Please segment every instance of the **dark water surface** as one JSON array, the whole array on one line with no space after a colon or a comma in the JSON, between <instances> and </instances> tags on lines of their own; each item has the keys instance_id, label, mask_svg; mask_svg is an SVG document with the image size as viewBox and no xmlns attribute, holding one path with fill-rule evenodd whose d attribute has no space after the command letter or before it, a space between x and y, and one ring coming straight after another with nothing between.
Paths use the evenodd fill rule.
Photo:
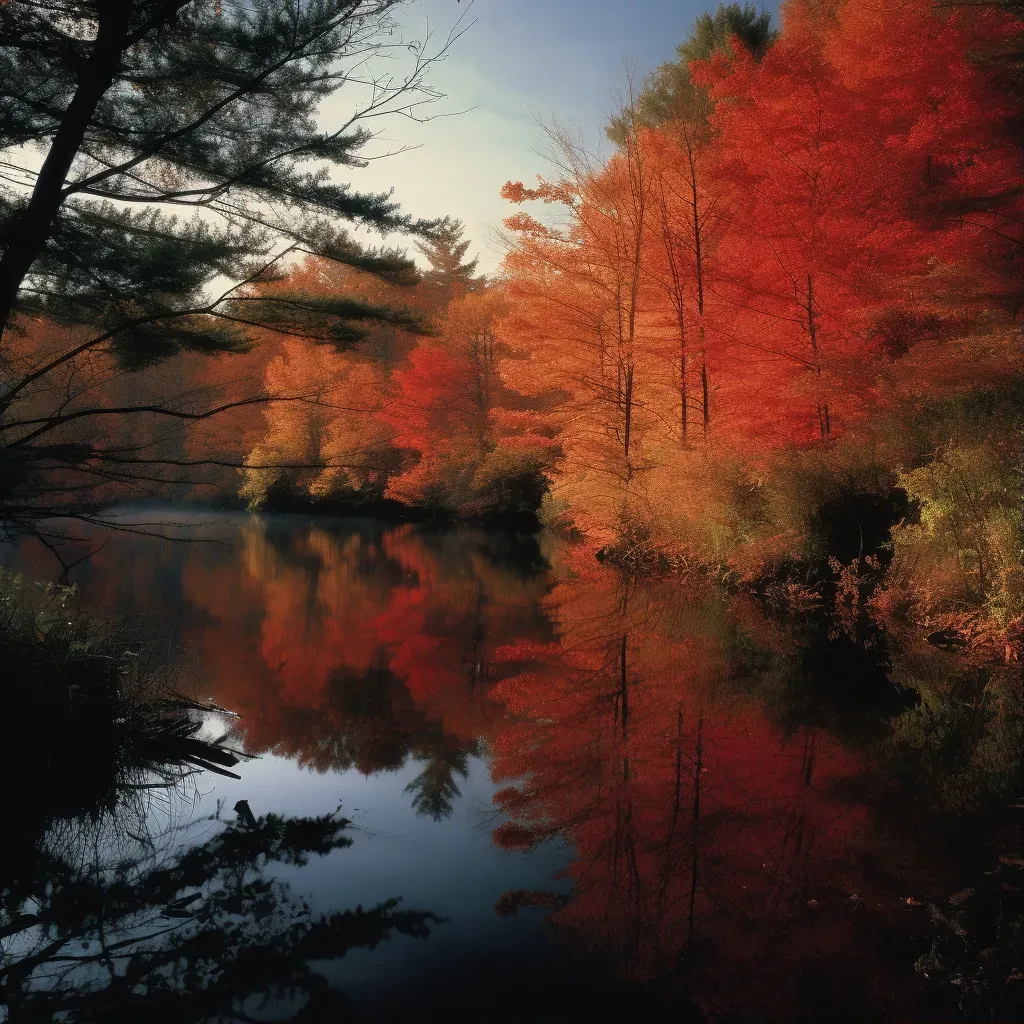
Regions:
<instances>
[{"instance_id":1,"label":"dark water surface","mask_svg":"<svg viewBox=\"0 0 1024 1024\"><path fill-rule=\"evenodd\" d=\"M20 1005L60 1007L86 1021L96 992L118 984L164 1020L397 1020L605 1018L712 1021L1013 1019L1020 949L1019 808L1024 711L1019 670L965 663L916 638L885 636L809 616L775 616L750 599L684 589L674 580L627 584L584 553L553 540L475 530L163 510L133 521L172 520L204 544L116 534L71 573L89 609L146 611L172 637L181 683L241 717L210 716L208 728L259 757L239 767L240 780L201 775L186 792L153 797L129 814L65 826L39 861L69 901L76 926L16 930L2 939L8 958L39 957L6 984L11 1022ZM45 551L28 543L7 558L27 576L52 575ZM262 827L277 829L273 853L249 851L242 799ZM323 917L352 940L330 946L311 923Z\"/></svg>"}]
</instances>

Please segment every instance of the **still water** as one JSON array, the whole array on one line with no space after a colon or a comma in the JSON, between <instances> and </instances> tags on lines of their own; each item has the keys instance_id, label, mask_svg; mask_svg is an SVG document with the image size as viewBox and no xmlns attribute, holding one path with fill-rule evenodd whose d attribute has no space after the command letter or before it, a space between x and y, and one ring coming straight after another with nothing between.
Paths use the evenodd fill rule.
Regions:
<instances>
[{"instance_id":1,"label":"still water","mask_svg":"<svg viewBox=\"0 0 1024 1024\"><path fill-rule=\"evenodd\" d=\"M66 873L69 859L106 886L78 927L3 935L5 956L31 964L6 978L11 1022L21 1003L88 1019L95 992L117 985L159 1020L333 1020L572 1019L612 1013L625 1019L715 1021L1012 1019L1017 1010L1024 870L1019 829L1024 713L1019 669L967 663L912 635L885 634L811 613L782 615L751 599L662 581L626 582L585 552L550 537L283 516L256 517L165 509L132 517L188 544L128 533L107 538L70 573L89 609L143 611L165 631L180 687L239 716L210 715L206 728L252 755L231 779L202 773L182 791L133 801L133 814L65 826L40 869ZM46 551L27 543L5 559L31 578L53 573ZM248 813L278 836L272 849L249 850ZM116 894L129 876L145 907Z\"/></svg>"}]
</instances>

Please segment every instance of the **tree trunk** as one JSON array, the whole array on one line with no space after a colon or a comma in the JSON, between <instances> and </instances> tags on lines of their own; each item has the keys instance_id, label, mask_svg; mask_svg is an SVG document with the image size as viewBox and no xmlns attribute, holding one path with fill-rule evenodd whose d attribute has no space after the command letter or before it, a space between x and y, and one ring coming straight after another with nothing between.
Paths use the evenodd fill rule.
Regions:
<instances>
[{"instance_id":1,"label":"tree trunk","mask_svg":"<svg viewBox=\"0 0 1024 1024\"><path fill-rule=\"evenodd\" d=\"M822 371L819 356L819 348L816 318L814 313L813 280L810 271L807 275L807 308L808 327L815 371L820 381L822 377ZM830 414L828 404L823 402L819 398L818 405L819 427L821 436L824 440L831 432Z\"/></svg>"},{"instance_id":2,"label":"tree trunk","mask_svg":"<svg viewBox=\"0 0 1024 1024\"><path fill-rule=\"evenodd\" d=\"M64 185L99 101L114 82L127 41L128 27L134 5L126 0L107 0L98 5L99 15L97 36L88 60L82 70L77 89L62 119L40 171L28 205L12 225L0 263L0 340L10 322L21 286L32 265L42 252L54 221L64 200Z\"/></svg>"},{"instance_id":3,"label":"tree trunk","mask_svg":"<svg viewBox=\"0 0 1024 1024\"><path fill-rule=\"evenodd\" d=\"M681 409L681 439L683 447L687 446L688 434L688 409L686 351L685 338L682 322L680 328L680 387Z\"/></svg>"},{"instance_id":4,"label":"tree trunk","mask_svg":"<svg viewBox=\"0 0 1024 1024\"><path fill-rule=\"evenodd\" d=\"M630 459L631 455L633 398L633 381L634 373L632 363L625 367L624 382L624 412L625 416L624 439L624 453L626 464L626 476L627 484L632 478L632 468Z\"/></svg>"},{"instance_id":5,"label":"tree trunk","mask_svg":"<svg viewBox=\"0 0 1024 1024\"><path fill-rule=\"evenodd\" d=\"M709 391L706 355L706 340L703 265L703 236L696 179L696 166L692 144L688 142L687 148L693 233L696 277L696 290L699 325L703 419L703 434L706 441L709 433L710 421Z\"/></svg>"},{"instance_id":6,"label":"tree trunk","mask_svg":"<svg viewBox=\"0 0 1024 1024\"><path fill-rule=\"evenodd\" d=\"M709 433L710 420L709 397L709 389L707 367L706 361L702 359L701 374L702 390L703 412L703 429L705 441Z\"/></svg>"},{"instance_id":7,"label":"tree trunk","mask_svg":"<svg viewBox=\"0 0 1024 1024\"><path fill-rule=\"evenodd\" d=\"M688 439L687 351L685 311L685 288L677 258L676 245L677 239L673 232L669 220L667 204L662 183L661 210L661 222L662 240L665 250L670 275L669 288L669 295L675 313L679 342L679 361L681 414L680 412L681 446L686 448Z\"/></svg>"}]
</instances>

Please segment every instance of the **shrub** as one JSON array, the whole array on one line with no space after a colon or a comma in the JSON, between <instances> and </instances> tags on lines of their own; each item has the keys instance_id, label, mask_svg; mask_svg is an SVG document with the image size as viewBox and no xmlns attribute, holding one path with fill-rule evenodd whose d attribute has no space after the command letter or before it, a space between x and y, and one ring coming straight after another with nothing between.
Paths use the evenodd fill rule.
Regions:
<instances>
[{"instance_id":1,"label":"shrub","mask_svg":"<svg viewBox=\"0 0 1024 1024\"><path fill-rule=\"evenodd\" d=\"M1019 469L1003 459L996 445L953 441L927 465L901 475L901 483L920 506L920 522L901 526L894 535L896 557L890 585L905 587L926 613L984 605L997 617L1004 620L1024 613L1021 565L1022 543Z\"/></svg>"}]
</instances>

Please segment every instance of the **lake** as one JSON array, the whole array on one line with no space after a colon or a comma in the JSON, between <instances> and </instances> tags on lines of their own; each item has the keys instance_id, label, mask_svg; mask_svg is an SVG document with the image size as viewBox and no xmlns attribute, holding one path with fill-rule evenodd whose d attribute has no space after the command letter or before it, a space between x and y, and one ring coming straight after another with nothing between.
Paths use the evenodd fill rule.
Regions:
<instances>
[{"instance_id":1,"label":"lake","mask_svg":"<svg viewBox=\"0 0 1024 1024\"><path fill-rule=\"evenodd\" d=\"M231 778L202 773L177 792L150 798L130 829L114 816L61 836L63 856L87 835L95 877L160 877L159 929L105 892L83 932L22 938L49 953L21 982L24 992L62 992L73 1021L77 997L131 976L135 993L223 989L218 1016L197 996L187 1020L315 1020L326 1006L360 1020L573 1018L610 1012L639 1019L719 1021L1012 1019L1018 981L1022 875L1019 802L1024 711L1019 668L969 663L910 633L877 631L856 617L784 612L752 598L666 579L630 582L564 540L478 529L166 509L134 511L124 521L140 531L95 538L93 554L70 570L86 608L112 614L141 610L161 629L181 688L238 716L209 713L206 728L250 755ZM341 839L253 860L232 875L224 844L246 834L248 811L260 822L345 822ZM358 907L360 935L335 956L299 945L292 922L327 919ZM29 578L56 575L47 551L28 542L5 558ZM184 934L162 973L138 966ZM222 851L204 876L195 849ZM211 945L204 920L233 946ZM18 1017L18 990L9 989L10 1021Z\"/></svg>"}]
</instances>

